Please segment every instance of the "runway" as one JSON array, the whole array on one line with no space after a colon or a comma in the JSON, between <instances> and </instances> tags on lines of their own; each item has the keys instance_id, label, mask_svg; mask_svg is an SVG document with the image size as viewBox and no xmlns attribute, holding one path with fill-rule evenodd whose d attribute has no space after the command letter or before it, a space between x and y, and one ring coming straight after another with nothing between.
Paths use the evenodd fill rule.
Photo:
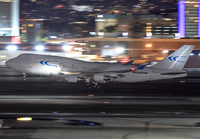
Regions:
<instances>
[{"instance_id":1,"label":"runway","mask_svg":"<svg viewBox=\"0 0 200 139\"><path fill-rule=\"evenodd\" d=\"M80 104L89 105L94 105L92 104L101 105L105 104L114 105L200 105L200 97L156 97L130 96L81 96L0 96L0 104L46 104L57 105L55 104L64 105L75 104L82 105Z\"/></svg>"},{"instance_id":2,"label":"runway","mask_svg":"<svg viewBox=\"0 0 200 139\"><path fill-rule=\"evenodd\" d=\"M149 82L129 84L114 83L102 84L100 89L90 89L83 83L67 83L65 79L61 78L52 78L29 75L25 81L22 80L22 74L4 67L0 69L0 128L0 138L3 139L42 139L91 139L139 139L191 139L200 137L199 128L200 117L199 113L200 107L200 78L188 78L168 80ZM34 121L28 121L24 122L16 121L16 117L32 117Z\"/></svg>"}]
</instances>

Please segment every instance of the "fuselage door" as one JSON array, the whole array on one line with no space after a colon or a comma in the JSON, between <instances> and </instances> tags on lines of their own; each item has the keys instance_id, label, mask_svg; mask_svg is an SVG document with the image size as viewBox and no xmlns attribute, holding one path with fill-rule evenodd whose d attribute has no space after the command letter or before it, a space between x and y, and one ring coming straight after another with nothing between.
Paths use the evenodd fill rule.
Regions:
<instances>
[{"instance_id":1,"label":"fuselage door","mask_svg":"<svg viewBox=\"0 0 200 139\"><path fill-rule=\"evenodd\" d=\"M33 62L30 62L29 64L29 68L32 68L33 66Z\"/></svg>"}]
</instances>

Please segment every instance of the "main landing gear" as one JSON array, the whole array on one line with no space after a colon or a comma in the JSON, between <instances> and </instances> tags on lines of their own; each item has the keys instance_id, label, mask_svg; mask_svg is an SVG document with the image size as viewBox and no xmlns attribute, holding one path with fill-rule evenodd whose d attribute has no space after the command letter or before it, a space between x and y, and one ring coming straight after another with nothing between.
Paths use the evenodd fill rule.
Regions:
<instances>
[{"instance_id":1,"label":"main landing gear","mask_svg":"<svg viewBox=\"0 0 200 139\"><path fill-rule=\"evenodd\" d=\"M97 82L91 77L87 78L86 79L86 83L89 89L96 89L100 88L99 84L97 83L99 82Z\"/></svg>"}]
</instances>

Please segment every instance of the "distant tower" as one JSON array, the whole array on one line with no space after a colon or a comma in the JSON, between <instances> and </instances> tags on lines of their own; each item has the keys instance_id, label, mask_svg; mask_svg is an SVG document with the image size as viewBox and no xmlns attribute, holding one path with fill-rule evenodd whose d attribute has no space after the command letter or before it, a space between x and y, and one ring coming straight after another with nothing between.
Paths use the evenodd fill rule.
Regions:
<instances>
[{"instance_id":1,"label":"distant tower","mask_svg":"<svg viewBox=\"0 0 200 139\"><path fill-rule=\"evenodd\" d=\"M68 8L71 9L72 7L73 4L74 6L74 0L69 0L68 3Z\"/></svg>"},{"instance_id":2,"label":"distant tower","mask_svg":"<svg viewBox=\"0 0 200 139\"><path fill-rule=\"evenodd\" d=\"M19 36L19 0L0 0L0 36Z\"/></svg>"},{"instance_id":3,"label":"distant tower","mask_svg":"<svg viewBox=\"0 0 200 139\"><path fill-rule=\"evenodd\" d=\"M184 0L179 0L178 3L178 33L179 33L181 37L189 37L193 38L196 37L200 38L200 1L198 0L190 0L192 1Z\"/></svg>"},{"instance_id":4,"label":"distant tower","mask_svg":"<svg viewBox=\"0 0 200 139\"><path fill-rule=\"evenodd\" d=\"M12 22L11 20L12 24L12 31L11 36L19 36L19 12L20 14L19 7L19 0L11 0L13 1L12 4Z\"/></svg>"}]
</instances>

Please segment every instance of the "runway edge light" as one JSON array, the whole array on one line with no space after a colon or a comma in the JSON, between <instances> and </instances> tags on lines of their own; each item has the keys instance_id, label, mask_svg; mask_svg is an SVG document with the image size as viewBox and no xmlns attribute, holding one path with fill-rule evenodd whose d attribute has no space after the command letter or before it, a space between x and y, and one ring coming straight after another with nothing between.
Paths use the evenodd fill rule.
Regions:
<instances>
[{"instance_id":1,"label":"runway edge light","mask_svg":"<svg viewBox=\"0 0 200 139\"><path fill-rule=\"evenodd\" d=\"M17 121L32 121L32 118L30 117L20 117L22 118L17 118Z\"/></svg>"}]
</instances>

